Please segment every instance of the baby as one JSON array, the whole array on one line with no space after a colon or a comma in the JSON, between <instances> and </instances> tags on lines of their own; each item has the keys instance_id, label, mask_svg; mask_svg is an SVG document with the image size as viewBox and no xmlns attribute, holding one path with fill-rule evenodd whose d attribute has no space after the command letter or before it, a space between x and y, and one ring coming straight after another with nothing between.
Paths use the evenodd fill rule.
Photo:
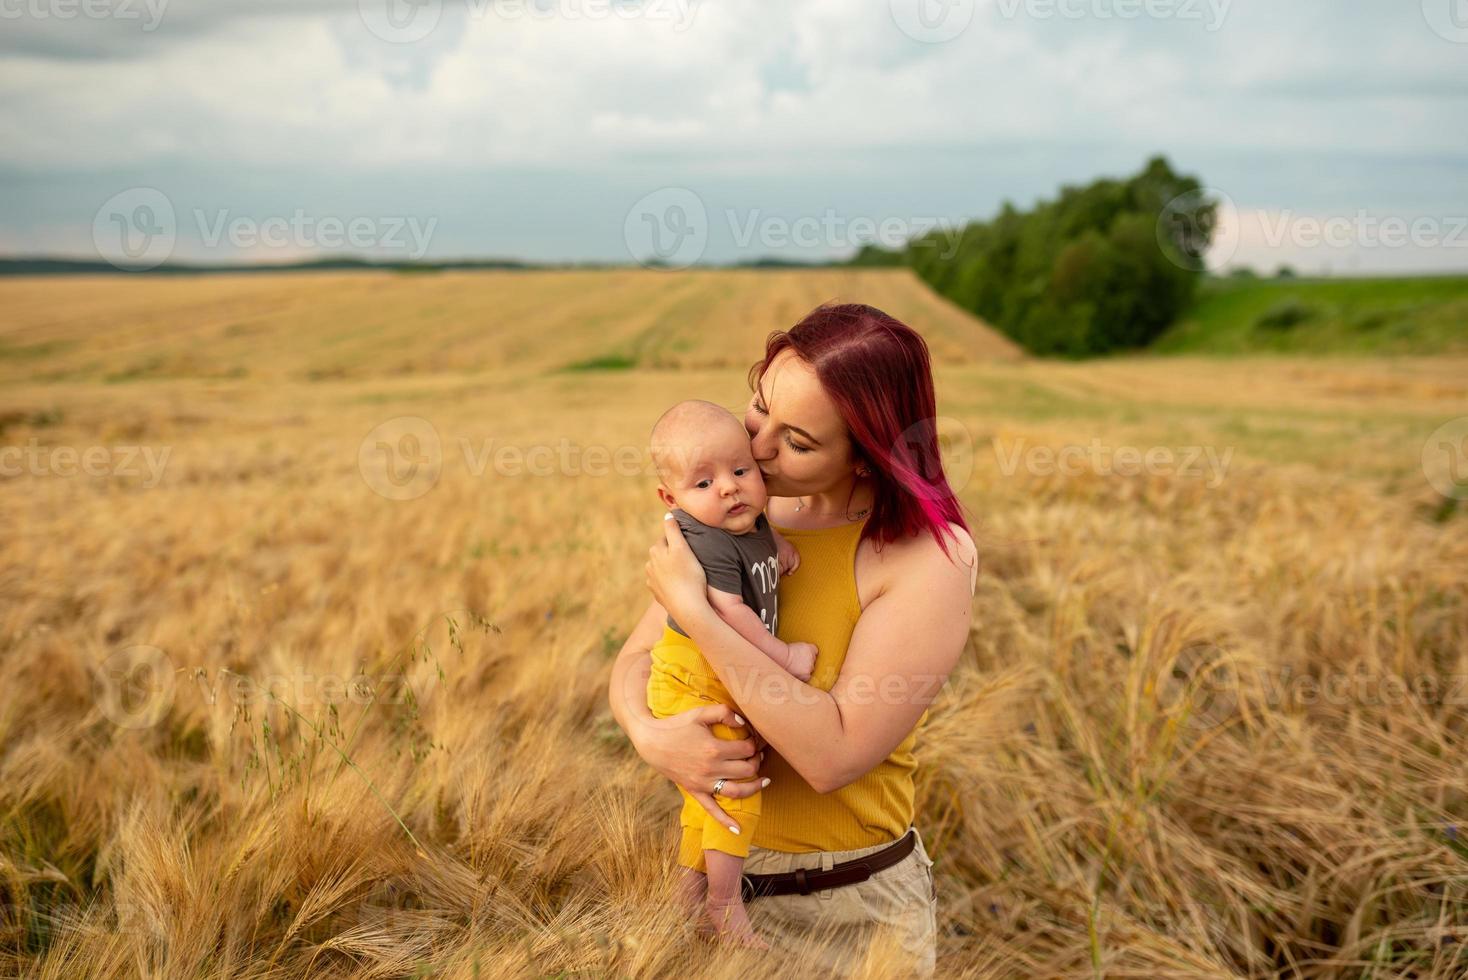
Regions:
<instances>
[{"instance_id":1,"label":"baby","mask_svg":"<svg viewBox=\"0 0 1468 980\"><path fill-rule=\"evenodd\" d=\"M742 423L729 410L705 400L686 400L665 411L652 430L651 451L660 479L657 495L679 523L686 540L706 572L709 602L722 619L772 660L801 680L809 680L818 650L810 643L787 643L777 638L777 583L781 572L788 574L799 565L798 551L772 529L763 511L767 497L761 474L752 456L749 437ZM740 824L737 835L714 818L682 788L680 864L684 869L683 896L692 916L706 910L720 936L749 945L765 947L751 926L740 896L741 875L760 812L760 792L738 800L715 794L715 801ZM647 700L652 713L659 718L717 702L739 708L695 644L670 616L660 639L653 647ZM746 738L750 730L715 724L713 734L724 739Z\"/></svg>"}]
</instances>

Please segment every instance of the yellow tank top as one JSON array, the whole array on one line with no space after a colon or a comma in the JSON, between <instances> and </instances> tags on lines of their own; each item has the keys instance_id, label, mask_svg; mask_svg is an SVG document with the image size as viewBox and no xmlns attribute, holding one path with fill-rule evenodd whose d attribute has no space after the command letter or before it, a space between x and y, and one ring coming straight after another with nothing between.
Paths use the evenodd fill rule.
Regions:
<instances>
[{"instance_id":1,"label":"yellow tank top","mask_svg":"<svg viewBox=\"0 0 1468 980\"><path fill-rule=\"evenodd\" d=\"M773 781L762 793L762 814L751 843L760 847L787 852L849 850L889 842L903 835L914 820L915 743L918 730L927 719L926 710L911 733L877 766L848 785L826 794L819 794L770 746L761 772ZM813 642L820 647L810 685L828 691L841 672L852 632L861 612L855 577L855 557L864 521L824 529L792 529L774 525L800 552L801 562L795 575L779 578L777 635L783 640Z\"/></svg>"}]
</instances>

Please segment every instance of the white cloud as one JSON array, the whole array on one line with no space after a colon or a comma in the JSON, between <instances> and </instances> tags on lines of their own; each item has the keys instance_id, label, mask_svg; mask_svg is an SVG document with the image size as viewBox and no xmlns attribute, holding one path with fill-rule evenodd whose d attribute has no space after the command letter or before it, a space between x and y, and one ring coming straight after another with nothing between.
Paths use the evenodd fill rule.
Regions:
<instances>
[{"instance_id":1,"label":"white cloud","mask_svg":"<svg viewBox=\"0 0 1468 980\"><path fill-rule=\"evenodd\" d=\"M730 0L686 6L684 0L607 7L593 0L448 0L433 32L415 44L387 44L368 31L355 0L171 0L162 25L143 38L134 27L90 21L24 20L0 24L0 167L17 173L86 172L106 187L109 172L291 173L347 182L400 175L427 181L509 170L577 173L583 181L642 172L661 182L862 179L878 186L945 154L973 162L945 170L951 211L972 214L977 202L1039 189L992 186L1038 157L1044 194L1058 177L1075 181L1137 167L1152 152L1166 152L1186 168L1207 163L1227 177L1224 189L1243 205L1274 208L1338 182L1341 199L1367 207L1419 186L1391 177L1389 160L1434 161L1440 172L1468 154L1463 47L1428 30L1416 2L1346 11L1328 0L1231 0L1218 31L1184 19L1045 16L1044 0L980 0L968 29L947 43L919 44L899 30L887 2ZM1372 174L1297 164L1287 185L1276 162L1331 157L1388 160ZM1067 9L1084 11L1115 0L1075 0Z\"/></svg>"},{"instance_id":2,"label":"white cloud","mask_svg":"<svg viewBox=\"0 0 1468 980\"><path fill-rule=\"evenodd\" d=\"M242 14L230 7L212 31L193 21L172 40L128 60L15 55L0 62L0 79L9 95L0 109L0 126L9 137L0 158L15 167L189 160L352 167L526 165L613 160L630 153L733 154L758 162L767 152L1015 140L1078 143L1141 139L1159 147L1214 145L1357 149L1382 146L1433 151L1468 149L1464 127L1445 125L1461 103L1427 99L1403 114L1397 95L1372 103L1332 98L1330 79L1370 72L1360 56L1386 51L1393 70L1462 56L1411 18L1355 52L1304 43L1297 29L1322 29L1321 9L1275 8L1267 17L1236 3L1224 28L1211 34L1186 23L1144 25L1151 43L1140 45L1124 21L999 16L995 3L981 10L965 33L945 44L916 44L898 31L884 4L856 6L840 0L809 0L799 4L703 3L689 17L533 16L521 5L518 17L479 1L446 9L436 31L415 45L386 44L371 35L353 9L323 3L310 12ZM777 61L801 74L800 86L771 93L761 71Z\"/></svg>"}]
</instances>

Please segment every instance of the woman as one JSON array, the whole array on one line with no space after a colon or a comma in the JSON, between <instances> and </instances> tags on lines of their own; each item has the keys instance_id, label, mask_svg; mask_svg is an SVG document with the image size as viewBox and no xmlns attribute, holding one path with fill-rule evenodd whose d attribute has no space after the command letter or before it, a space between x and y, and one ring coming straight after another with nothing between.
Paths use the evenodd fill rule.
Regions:
<instances>
[{"instance_id":1,"label":"woman","mask_svg":"<svg viewBox=\"0 0 1468 980\"><path fill-rule=\"evenodd\" d=\"M759 773L769 780L745 872L758 895L749 908L757 931L777 949L797 950L817 927L833 926L840 944L826 953L831 967L850 967L885 926L916 974L934 970L936 896L929 859L914 825L915 730L959 657L968 636L977 566L976 549L941 467L936 436L934 391L927 345L915 331L878 310L856 304L819 307L788 331L771 333L764 356L751 370L745 424L770 496L767 517L801 552L800 567L780 582L778 633L782 639L817 643L819 656L809 682L798 681L723 623L707 599L704 573L674 521L667 520L645 568L654 600L618 655L610 685L611 709L644 761L691 793L714 817L732 825L712 796L740 797L760 787L760 782L733 783ZM750 740L719 740L709 726L744 724L731 708L712 706L657 720L645 705L651 647L670 613L694 639L770 752ZM861 858L872 873L840 867Z\"/></svg>"}]
</instances>

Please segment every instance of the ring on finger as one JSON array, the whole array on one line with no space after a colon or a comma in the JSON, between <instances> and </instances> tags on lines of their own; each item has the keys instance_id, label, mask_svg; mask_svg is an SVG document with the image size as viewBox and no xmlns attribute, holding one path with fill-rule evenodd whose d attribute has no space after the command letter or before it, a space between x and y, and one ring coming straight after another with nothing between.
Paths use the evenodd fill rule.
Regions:
<instances>
[{"instance_id":1,"label":"ring on finger","mask_svg":"<svg viewBox=\"0 0 1468 980\"><path fill-rule=\"evenodd\" d=\"M719 794L727 780L723 776L715 782L712 792L715 796Z\"/></svg>"}]
</instances>

